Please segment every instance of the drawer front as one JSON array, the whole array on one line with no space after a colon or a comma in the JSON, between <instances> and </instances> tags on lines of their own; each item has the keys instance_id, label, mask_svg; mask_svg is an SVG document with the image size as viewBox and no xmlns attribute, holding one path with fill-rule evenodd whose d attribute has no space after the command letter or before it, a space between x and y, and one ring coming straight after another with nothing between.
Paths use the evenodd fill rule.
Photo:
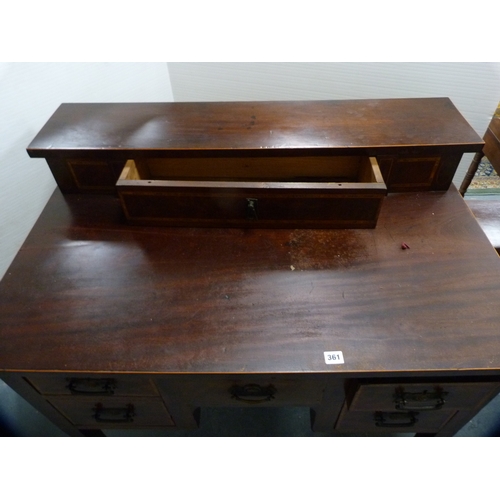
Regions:
<instances>
[{"instance_id":1,"label":"drawer front","mask_svg":"<svg viewBox=\"0 0 500 500\"><path fill-rule=\"evenodd\" d=\"M453 410L435 412L427 411L422 412L404 411L349 411L345 406L335 427L336 430L344 432L361 434L362 433L383 435L405 433L437 433L446 424L452 419L457 412Z\"/></svg>"},{"instance_id":2,"label":"drawer front","mask_svg":"<svg viewBox=\"0 0 500 500\"><path fill-rule=\"evenodd\" d=\"M387 384L360 384L349 405L350 411L369 410L392 411L426 411L456 409L469 409L474 408L489 396L493 391L498 390L498 384L477 382L463 383L434 383L430 381L425 383Z\"/></svg>"},{"instance_id":3,"label":"drawer front","mask_svg":"<svg viewBox=\"0 0 500 500\"><path fill-rule=\"evenodd\" d=\"M27 377L28 382L39 392L46 395L63 395L68 394L87 396L118 396L122 395L151 396L157 396L158 394L154 385L149 378L135 375L131 376L124 375L112 376L54 374L32 374Z\"/></svg>"},{"instance_id":4,"label":"drawer front","mask_svg":"<svg viewBox=\"0 0 500 500\"><path fill-rule=\"evenodd\" d=\"M165 427L174 426L174 422L160 398L120 397L95 397L85 396L81 397L67 396L57 396L47 399L54 407L76 426L92 428L131 427Z\"/></svg>"},{"instance_id":5,"label":"drawer front","mask_svg":"<svg viewBox=\"0 0 500 500\"><path fill-rule=\"evenodd\" d=\"M191 406L202 406L209 407L214 406L225 407L257 405L264 406L315 406L321 403L326 382L321 376L304 377L260 375L243 376L191 375L184 379L180 378L168 382L168 391L173 392L179 397L184 398L185 402Z\"/></svg>"},{"instance_id":6,"label":"drawer front","mask_svg":"<svg viewBox=\"0 0 500 500\"><path fill-rule=\"evenodd\" d=\"M248 158L160 160L128 160L116 185L124 212L129 222L140 224L152 224L173 226L228 227L239 227L366 228L375 227L382 201L387 191L375 158L361 157L327 157L315 159L274 158L263 164Z\"/></svg>"},{"instance_id":7,"label":"drawer front","mask_svg":"<svg viewBox=\"0 0 500 500\"><path fill-rule=\"evenodd\" d=\"M124 211L129 222L140 224L148 224L174 226L211 227L302 228L374 228L385 193L373 190L338 193L338 189L327 185L290 183L261 183L260 187L255 183L224 182L224 183L185 181L150 181L164 184L161 188L156 186L146 187L139 186L135 187L117 186Z\"/></svg>"}]
</instances>

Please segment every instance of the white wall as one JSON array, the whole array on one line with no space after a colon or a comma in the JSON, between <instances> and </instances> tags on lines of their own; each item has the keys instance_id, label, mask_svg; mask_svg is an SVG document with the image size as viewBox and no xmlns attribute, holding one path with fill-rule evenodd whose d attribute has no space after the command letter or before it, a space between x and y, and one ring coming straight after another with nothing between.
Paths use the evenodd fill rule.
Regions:
<instances>
[{"instance_id":1,"label":"white wall","mask_svg":"<svg viewBox=\"0 0 500 500\"><path fill-rule=\"evenodd\" d=\"M94 102L173 101L167 63L0 63L0 275L1 279L42 210L55 187L55 182L44 159L30 159L25 149L39 130L62 102Z\"/></svg>"},{"instance_id":2,"label":"white wall","mask_svg":"<svg viewBox=\"0 0 500 500\"><path fill-rule=\"evenodd\" d=\"M344 99L419 97L449 97L476 131L482 137L500 99L500 63L476 62L469 63L453 62L448 63L430 62L373 62L273 63L169 63L169 71L175 101L205 101ZM473 155L466 154L463 159L454 180L454 184L460 184Z\"/></svg>"}]
</instances>

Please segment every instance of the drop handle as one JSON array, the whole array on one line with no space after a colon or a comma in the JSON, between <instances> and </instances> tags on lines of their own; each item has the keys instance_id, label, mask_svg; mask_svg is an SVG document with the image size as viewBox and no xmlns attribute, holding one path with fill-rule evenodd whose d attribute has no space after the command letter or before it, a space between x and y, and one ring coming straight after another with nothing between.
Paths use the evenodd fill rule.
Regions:
<instances>
[{"instance_id":1,"label":"drop handle","mask_svg":"<svg viewBox=\"0 0 500 500\"><path fill-rule=\"evenodd\" d=\"M424 391L412 393L401 390L396 391L394 399L395 407L396 410L418 411L423 411L438 410L442 408L445 403L445 397L448 393L438 389L433 392Z\"/></svg>"},{"instance_id":2,"label":"drop handle","mask_svg":"<svg viewBox=\"0 0 500 500\"><path fill-rule=\"evenodd\" d=\"M379 411L374 413L374 422L377 427L394 428L406 428L413 427L419 420L415 417L419 414L416 412L385 412Z\"/></svg>"},{"instance_id":3,"label":"drop handle","mask_svg":"<svg viewBox=\"0 0 500 500\"><path fill-rule=\"evenodd\" d=\"M110 378L102 378L98 379L90 378L71 378L67 387L72 394L76 394L109 395L113 395L116 388L116 383L114 379Z\"/></svg>"},{"instance_id":4,"label":"drop handle","mask_svg":"<svg viewBox=\"0 0 500 500\"><path fill-rule=\"evenodd\" d=\"M246 207L246 219L249 220L258 220L257 208L257 204L258 200L253 198L247 198L246 201L247 202Z\"/></svg>"}]
</instances>

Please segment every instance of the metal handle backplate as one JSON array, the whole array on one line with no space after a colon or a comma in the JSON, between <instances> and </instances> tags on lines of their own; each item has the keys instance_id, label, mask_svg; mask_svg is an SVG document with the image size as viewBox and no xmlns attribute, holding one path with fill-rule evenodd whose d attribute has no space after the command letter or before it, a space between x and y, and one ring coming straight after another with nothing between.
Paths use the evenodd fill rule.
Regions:
<instances>
[{"instance_id":1,"label":"metal handle backplate","mask_svg":"<svg viewBox=\"0 0 500 500\"><path fill-rule=\"evenodd\" d=\"M397 410L422 411L437 410L441 409L445 403L445 397L448 393L438 389L430 392L426 390L419 392L411 393L413 392L406 392L402 389L397 389L394 398L395 408Z\"/></svg>"}]
</instances>

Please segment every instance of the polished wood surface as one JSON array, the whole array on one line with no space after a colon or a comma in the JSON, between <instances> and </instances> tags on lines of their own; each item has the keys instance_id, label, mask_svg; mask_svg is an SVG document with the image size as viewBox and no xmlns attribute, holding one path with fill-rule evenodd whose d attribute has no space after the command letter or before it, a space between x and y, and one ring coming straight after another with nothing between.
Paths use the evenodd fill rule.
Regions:
<instances>
[{"instance_id":1,"label":"polished wood surface","mask_svg":"<svg viewBox=\"0 0 500 500\"><path fill-rule=\"evenodd\" d=\"M59 186L0 284L0 377L69 435L88 435L106 427L192 428L198 424L202 406L308 406L314 431L391 433L401 425L425 434L452 435L499 391L500 343L498 336L500 289L500 260L451 181L463 153L480 151L483 143L448 98L252 103L166 103L62 104L27 149L31 157L45 157ZM345 166L361 156L375 158L389 193L382 203L376 229L299 229L296 224L286 229L128 226L115 184L126 165L136 164L137 173L123 181L145 187L177 182L204 187L208 183L240 182L246 188L253 184L292 183L290 175L332 184L331 159L345 178ZM352 391L371 394L376 385L391 399L399 390L420 399L444 387L454 403L438 410L399 411L377 395L370 405L350 408ZM382 182L362 175L336 182L357 184L353 189ZM330 351L343 353L344 364L327 364ZM468 383L478 389L472 401L463 389Z\"/></svg>"},{"instance_id":2,"label":"polished wood surface","mask_svg":"<svg viewBox=\"0 0 500 500\"><path fill-rule=\"evenodd\" d=\"M130 227L125 224L117 197L55 193L0 284L0 370L7 371L117 372L178 374L199 373L333 373L341 375L495 374L500 370L500 309L500 260L455 187L445 192L389 194L384 201L376 230L261 230ZM345 364L325 365L324 351L343 351Z\"/></svg>"},{"instance_id":3,"label":"polished wood surface","mask_svg":"<svg viewBox=\"0 0 500 500\"><path fill-rule=\"evenodd\" d=\"M293 155L330 152L331 148L348 155L353 148L376 148L380 151L392 151L402 146L458 146L462 142L481 149L481 140L448 98L311 101L170 103L74 103L62 104L28 147L31 157L45 157L74 149L101 154L103 149L123 152L125 157L130 150L143 149L150 152L192 155L195 149L202 155L211 151L228 152L252 150L266 156L274 151L279 155L286 151Z\"/></svg>"},{"instance_id":4,"label":"polished wood surface","mask_svg":"<svg viewBox=\"0 0 500 500\"><path fill-rule=\"evenodd\" d=\"M245 169L251 162L253 171L263 162L274 171L282 163L299 163L302 177L316 176L317 157L352 156L367 156L376 157L389 192L447 190L464 153L481 151L483 142L448 98L367 100L176 103L62 103L27 148L29 156L45 158L62 192L114 192L116 182L127 160L159 162L163 159L183 161L183 170L193 169L199 173L201 161L210 170L215 164L218 170L224 162L229 163L233 172L237 172L243 158Z\"/></svg>"},{"instance_id":5,"label":"polished wood surface","mask_svg":"<svg viewBox=\"0 0 500 500\"><path fill-rule=\"evenodd\" d=\"M478 221L493 247L500 253L500 198L487 196L481 196L472 199L468 198L466 200L467 204Z\"/></svg>"}]
</instances>

